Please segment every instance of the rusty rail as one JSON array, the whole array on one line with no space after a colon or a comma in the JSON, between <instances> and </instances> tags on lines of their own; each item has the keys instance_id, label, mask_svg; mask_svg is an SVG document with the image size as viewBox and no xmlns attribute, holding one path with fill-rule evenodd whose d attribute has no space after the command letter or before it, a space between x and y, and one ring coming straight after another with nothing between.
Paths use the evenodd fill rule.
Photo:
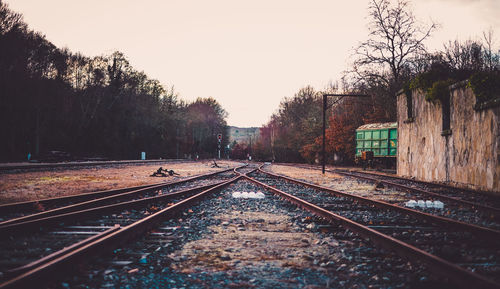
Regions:
<instances>
[{"instance_id":1,"label":"rusty rail","mask_svg":"<svg viewBox=\"0 0 500 289\"><path fill-rule=\"evenodd\" d=\"M63 255L92 242L95 241L120 229L120 225L116 224L111 228L102 232L101 232L94 236L85 239L81 241L46 256L22 266L7 271L7 274L11 276L17 275L35 268L47 263Z\"/></svg>"},{"instance_id":2,"label":"rusty rail","mask_svg":"<svg viewBox=\"0 0 500 289\"><path fill-rule=\"evenodd\" d=\"M354 172L364 174L378 176L386 177L405 181L412 182L424 185L431 186L438 188L459 190L482 196L490 197L494 197L499 198L491 192L460 187L455 186L441 183L422 181L423 180L412 179L407 177L403 177L398 175L389 175L382 173L371 171L365 171L353 170ZM341 169L328 170L332 172L339 171L346 171Z\"/></svg>"},{"instance_id":3,"label":"rusty rail","mask_svg":"<svg viewBox=\"0 0 500 289\"><path fill-rule=\"evenodd\" d=\"M418 211L418 210L411 209L395 205L381 201L371 199L336 190L326 187L312 184L288 177L275 174L259 169L260 172L277 178L281 178L289 181L309 187L327 192L338 196L350 198L371 205L386 209L390 209L410 215L425 220L435 223L475 233L489 241L496 243L500 238L500 231L475 225L455 220Z\"/></svg>"},{"instance_id":4,"label":"rusty rail","mask_svg":"<svg viewBox=\"0 0 500 289\"><path fill-rule=\"evenodd\" d=\"M464 205L470 207L474 209L479 209L492 215L494 218L499 219L500 217L500 208L493 207L453 197L413 187L385 180L380 180L374 177L363 176L354 174L347 172L338 170L334 170L330 172L332 172L343 175L351 177L358 178L374 182L379 182L387 185L393 187L423 194L436 198L452 202L457 204ZM392 177L386 176L390 178Z\"/></svg>"},{"instance_id":5,"label":"rusty rail","mask_svg":"<svg viewBox=\"0 0 500 289\"><path fill-rule=\"evenodd\" d=\"M55 215L6 225L0 226L0 234L4 235L11 234L20 233L24 234L32 232L34 230L39 230L41 226L46 227L51 226L62 221L73 221L80 218L77 220L105 212L113 212L115 211L139 206L164 199L168 199L201 190L212 188L225 182L219 182L219 183L208 185L187 189L172 193L156 196L123 202L75 211Z\"/></svg>"},{"instance_id":6,"label":"rusty rail","mask_svg":"<svg viewBox=\"0 0 500 289\"><path fill-rule=\"evenodd\" d=\"M473 273L445 260L406 243L389 236L339 215L333 213L299 198L258 181L245 175L243 177L277 194L292 203L330 222L339 224L349 229L370 240L375 244L386 249L397 252L397 254L410 260L420 262L428 266L435 273L447 278L458 287L466 289L473 288L500 288L500 285L482 276Z\"/></svg>"},{"instance_id":7,"label":"rusty rail","mask_svg":"<svg viewBox=\"0 0 500 289\"><path fill-rule=\"evenodd\" d=\"M39 282L43 282L48 278L50 278L50 274L56 272L60 274L62 270L70 270L73 266L67 266L72 263L88 261L90 255L94 255L100 252L105 252L107 248L112 248L125 243L138 236L141 236L146 232L163 220L173 217L177 213L186 208L193 205L208 194L217 191L243 177L240 175L185 199L167 208L161 210L130 225L118 229L118 230L90 243L69 252L61 256L38 267L32 269L18 276L0 284L0 289L13 288L36 288L40 286Z\"/></svg>"},{"instance_id":8,"label":"rusty rail","mask_svg":"<svg viewBox=\"0 0 500 289\"><path fill-rule=\"evenodd\" d=\"M185 159L160 159L158 160L133 160L111 161L97 161L67 162L45 163L24 163L0 164L0 171L19 170L45 169L48 168L72 167L95 166L105 166L129 164L146 164L165 163L169 163L190 162Z\"/></svg>"},{"instance_id":9,"label":"rusty rail","mask_svg":"<svg viewBox=\"0 0 500 289\"><path fill-rule=\"evenodd\" d=\"M172 185L176 185L199 179L215 175L216 174L226 172L232 169L228 169L223 171L222 171L189 178L175 182L166 184L164 183L122 193L112 195L77 203L34 214L24 216L7 220L0 223L0 228L7 225L13 224L20 223L32 220L41 219L52 216L59 215L101 205L109 201L121 198L128 197L164 188Z\"/></svg>"},{"instance_id":10,"label":"rusty rail","mask_svg":"<svg viewBox=\"0 0 500 289\"><path fill-rule=\"evenodd\" d=\"M326 170L329 172L362 179L370 181L383 183L387 185L406 190L429 195L438 199L449 201L475 209L479 209L490 214L494 219L500 219L500 208L485 205L453 197L448 196L434 192L424 190L388 181L380 180L375 178L364 176L356 175L346 171L337 169L333 170ZM491 197L491 195L484 192L467 189L446 185L416 180L412 180L407 178L396 176L392 176L363 172L355 172L362 174L367 174L396 179L432 186L466 191L472 193ZM307 169L321 170L314 166L310 166L298 164L294 165L296 166ZM279 165L292 166L292 165L283 163Z\"/></svg>"},{"instance_id":11,"label":"rusty rail","mask_svg":"<svg viewBox=\"0 0 500 289\"><path fill-rule=\"evenodd\" d=\"M221 173L227 172L232 170L235 168L230 168L224 170L213 172L191 177L177 181L173 182L165 183L158 183L146 185L123 188L117 189L94 192L84 193L76 195L67 196L52 198L30 201L19 202L7 204L0 204L0 214L4 214L8 212L25 209L32 209L35 205L39 204L44 206L49 205L56 205L65 202L73 201L78 202L99 198L123 193L147 188L160 186L162 185L167 186L180 184L197 179L214 175Z\"/></svg>"}]
</instances>

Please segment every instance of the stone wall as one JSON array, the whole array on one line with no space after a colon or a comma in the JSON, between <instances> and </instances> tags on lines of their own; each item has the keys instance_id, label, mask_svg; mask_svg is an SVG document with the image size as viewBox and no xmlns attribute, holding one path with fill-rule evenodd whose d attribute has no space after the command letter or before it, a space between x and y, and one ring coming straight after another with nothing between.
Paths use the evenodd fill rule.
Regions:
<instances>
[{"instance_id":1,"label":"stone wall","mask_svg":"<svg viewBox=\"0 0 500 289\"><path fill-rule=\"evenodd\" d=\"M466 87L464 82L450 86L450 124L451 134L442 134L442 106L440 102L426 102L424 93L420 91L413 91L412 95L413 113L413 120L408 118L406 94L402 93L397 98L398 114L398 152L397 171L398 175L415 178L421 180L447 183L452 185L486 191L500 194L500 106L477 111L473 110L477 99L471 89Z\"/></svg>"}]
</instances>

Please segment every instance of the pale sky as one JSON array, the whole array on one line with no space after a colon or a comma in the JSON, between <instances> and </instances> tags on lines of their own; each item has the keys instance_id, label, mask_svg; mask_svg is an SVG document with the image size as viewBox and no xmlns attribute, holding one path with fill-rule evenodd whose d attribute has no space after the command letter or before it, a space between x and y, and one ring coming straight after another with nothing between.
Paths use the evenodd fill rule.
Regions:
<instances>
[{"instance_id":1,"label":"pale sky","mask_svg":"<svg viewBox=\"0 0 500 289\"><path fill-rule=\"evenodd\" d=\"M42 33L58 47L67 47L74 52L80 52L87 56L95 56L119 50L125 53L133 67L160 81L166 86L174 85L181 98L189 101L199 97L215 97L229 113L228 124L245 127L265 124L285 96L292 97L302 86L311 85L319 90L325 88L329 82L338 80L344 70L348 69L353 48L367 37L367 14L368 0L301 0L253 0L249 1L231 0L77 0L4 0L12 10L22 13L30 28ZM444 42L456 39L478 39L485 30L492 28L495 32L497 48L500 43L500 0L413 0L414 12L421 21L429 23L432 19L442 26L427 43L431 50L441 49Z\"/></svg>"}]
</instances>

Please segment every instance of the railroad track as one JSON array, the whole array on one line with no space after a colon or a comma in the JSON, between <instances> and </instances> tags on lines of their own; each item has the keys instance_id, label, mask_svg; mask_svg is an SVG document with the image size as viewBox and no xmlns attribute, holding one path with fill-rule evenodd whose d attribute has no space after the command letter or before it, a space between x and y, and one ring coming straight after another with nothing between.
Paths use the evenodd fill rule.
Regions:
<instances>
[{"instance_id":1,"label":"railroad track","mask_svg":"<svg viewBox=\"0 0 500 289\"><path fill-rule=\"evenodd\" d=\"M491 193L480 191L464 188L460 188L444 184L422 181L394 175L389 175L381 173L371 172L370 171L334 170L340 172L346 172L355 173L359 175L378 177L383 180L391 181L396 183L405 184L413 187L427 189L427 190L457 198L463 200L480 204L488 204L493 207L500 208L500 198L491 194Z\"/></svg>"},{"instance_id":2,"label":"railroad track","mask_svg":"<svg viewBox=\"0 0 500 289\"><path fill-rule=\"evenodd\" d=\"M116 234L127 236L132 236L147 229L152 220L164 215L169 216L184 201L208 192L217 187L228 183L228 179L236 177L236 171L232 169L190 179L174 186L162 185L169 188L163 193L159 187L149 187L125 193L127 198L123 200L123 195L116 195L85 202L83 207L78 204L71 205L71 210L64 209L47 216L38 216L32 219L13 222L0 226L0 233L2 237L0 240L3 259L0 265L1 288L22 287L35 284L36 280L46 277L51 272L77 256L82 256L80 252L102 247L110 243L109 239L118 240ZM132 193L136 199L127 200Z\"/></svg>"},{"instance_id":3,"label":"railroad track","mask_svg":"<svg viewBox=\"0 0 500 289\"><path fill-rule=\"evenodd\" d=\"M444 209L438 209L430 208L423 203L413 206L414 209L433 214L499 230L500 228L500 209L481 203L474 203L468 200L464 200L454 197L445 195L424 189L421 184L413 183L412 185L408 184L401 184L402 180L398 181L398 183L373 176L365 176L357 172L351 172L336 170L326 170L329 172L340 174L355 180L360 180L364 183L365 182L380 184L385 188L380 192L376 192L372 189L373 194L367 196L371 198L393 196L387 201L405 207L407 202L411 200L430 201L442 201L444 205ZM349 188L343 188L343 190L347 190L352 193L366 196L367 188L356 189L356 184L349 184ZM297 164L293 166L308 169L320 170L317 167ZM491 196L487 197L483 194L475 192L485 200L496 199ZM340 187L346 187L342 184L339 184Z\"/></svg>"},{"instance_id":4,"label":"railroad track","mask_svg":"<svg viewBox=\"0 0 500 289\"><path fill-rule=\"evenodd\" d=\"M430 215L381 202L360 197L273 174L260 170L258 174L252 175L250 179L281 195L292 202L332 222L339 223L370 239L375 243L392 250L414 261L422 262L435 272L444 276L461 288L499 288L500 274L500 249L498 243L499 231L493 230Z\"/></svg>"},{"instance_id":5,"label":"railroad track","mask_svg":"<svg viewBox=\"0 0 500 289\"><path fill-rule=\"evenodd\" d=\"M406 178L377 174L354 171L336 170L328 170L332 172L373 182L379 182L394 187L410 191L420 196L430 197L454 203L461 206L473 208L481 212L484 212L492 217L500 219L500 198L495 196L489 195L485 193L466 189L461 189L440 184L411 180Z\"/></svg>"},{"instance_id":6,"label":"railroad track","mask_svg":"<svg viewBox=\"0 0 500 289\"><path fill-rule=\"evenodd\" d=\"M407 287L413 282L426 282L427 274L421 267L408 265L407 261L365 244L363 240L345 228L333 227L302 210L296 210L295 206L281 200L260 186L244 180L241 176L232 183L195 206L187 207L174 218L170 218L158 223L152 231L105 256L96 258L71 276L52 283L53 287L88 287L93 288L130 286L136 288L169 287L184 288L252 288L294 288L317 284L323 287L350 287L364 284L379 287L399 285ZM238 191L264 191L265 199L244 199L231 197ZM255 168L239 170L244 175Z\"/></svg>"},{"instance_id":7,"label":"railroad track","mask_svg":"<svg viewBox=\"0 0 500 289\"><path fill-rule=\"evenodd\" d=\"M189 160L183 159L161 159L159 160L134 160L112 161L85 161L77 162L79 161L68 162L46 163L16 163L4 164L0 165L0 171L31 170L49 169L62 168L71 168L75 167L80 168L84 167L105 166L128 165L135 164L139 165L144 164L151 164L174 163L185 162Z\"/></svg>"},{"instance_id":8,"label":"railroad track","mask_svg":"<svg viewBox=\"0 0 500 289\"><path fill-rule=\"evenodd\" d=\"M390 286L387 282L398 284L402 282L399 286L408 287L408 275L413 280L424 280L422 268L408 265L404 260L392 257L385 252L373 249L351 231L357 232L361 236L368 238L373 242L410 259L422 262L436 273L442 274L462 288L471 288L470 284L474 284L474 288L498 288L498 285L483 277L445 261L440 258L410 246L403 242L380 232L377 230L388 230L390 234L397 234L404 235L401 230L387 227L379 228L381 220L373 218L379 224L370 224L370 228L328 211L256 180L264 176L262 172L253 177L248 176L256 167L234 170L237 175L228 180L215 184L211 184L212 188L200 187L188 189L184 192L180 191L174 194L166 194L151 202L145 202L133 208L128 207L99 218L86 218L73 224L66 224L46 232L44 236L74 236L67 233L71 230L86 234L90 229L93 239L86 238L67 241L69 249L60 252L54 256L49 255L45 257L49 261L41 260L36 260L27 267L17 267L8 274L3 276L5 282L0 284L0 288L11 288L39 286L41 281L51 279L49 287L61 286L58 280L63 280L63 287L87 286L92 287L110 286L114 287L126 284L133 284L137 287L164 287L180 281L179 287L185 286L186 278L190 278L191 274L198 276L204 280L206 273L193 272L181 275L176 271L170 268L171 262L186 262L181 257L164 256L162 252L185 242L186 238L191 239L191 235L199 232L197 220L206 220L225 210L235 210L237 214L243 214L242 210L249 209L251 205L250 201L237 202L224 199L231 195L231 191L240 190L243 182L246 189L257 191L264 186L266 197L273 193L289 201L293 204L306 209L320 218L314 221L343 243L340 250L338 243L333 246L329 246L330 250L335 247L343 257L339 260L327 260L332 253L325 253L321 260L309 260L312 268L320 268L332 276L335 287L352 286L361 282L379 287ZM112 256L112 260L107 257L101 257L87 265L88 269L80 269L79 273L72 273L66 278L49 274L65 269L69 270L71 266L65 266L69 264L82 263L89 260L88 256L95 256L100 252L106 252ZM196 287L227 286L226 278L232 279L252 269L233 261L230 265L239 268L236 275L229 275L217 281L203 281L199 286L200 278L188 284ZM339 205L341 211L349 212L346 200L339 202L339 198L329 200L330 194L322 193L320 198L309 200L328 204ZM241 224L247 223L232 216L226 224L214 221L218 224L227 228L234 226L239 232ZM432 229L432 222L420 223L417 230L410 220L408 226L413 226L412 234ZM277 260L276 252L265 252L251 244L261 258L271 258L263 260ZM218 260L223 262L217 270L228 270L227 265L237 254L229 256L217 256ZM303 216L294 218L294 225L304 220L313 220L291 207L287 207L287 211ZM356 214L351 211L351 218L361 217L360 223L367 221L362 217L371 212L376 212L375 206L370 206L366 212ZM185 270L202 262L206 262L204 255L195 251L194 257L197 263L189 263ZM254 283L263 287L271 286L267 283L259 283L251 280L250 285L245 278L244 283L237 283L233 285L252 287ZM254 275L272 280L284 269L279 269L270 276L259 271ZM214 195L201 209L193 206L209 195ZM390 274L382 279L376 276L385 276L396 268L400 272L407 272L401 275ZM125 274L114 274L116 266L126 268ZM274 202L266 205L270 210L282 210ZM306 191L303 186L291 188L294 193L300 193ZM345 253L345 246L357 246L358 249L349 248L358 253ZM282 281L275 280L272 287L287 287ZM362 270L353 277L350 272L356 268L370 268ZM330 223L343 225L342 227L330 226L320 220L325 220ZM306 199L316 195L310 192L301 195ZM100 284L92 283L101 276L105 279ZM308 275L316 274L319 270L307 270ZM33 236L35 244L41 240L39 235ZM246 183L254 182L259 186L252 188ZM294 253L300 252L300 246L294 245ZM429 239L424 245L430 246L435 239ZM331 240L331 235L323 235L324 240ZM290 275L295 278L297 273L292 270ZM260 219L255 221L259 227L262 223ZM484 228L480 228L474 233L483 232ZM297 284L291 284L289 288L297 287ZM261 204L252 206L256 208L261 208ZM218 252L224 248L213 248ZM25 243L27 248L35 247ZM311 231L314 226L310 228L308 223L307 229ZM477 256L481 256L480 252L474 252ZM298 283L301 287L308 284ZM138 267L127 267L131 264ZM388 220L393 220L394 214ZM10 240L15 243L20 240ZM288 254L285 258L292 258ZM349 264L354 261L358 264ZM132 274L141 274L136 277ZM387 223L387 218L382 221ZM360 204L359 200L354 204ZM28 239L22 240L27 243ZM349 268L348 272L342 273ZM331 283L327 281L326 286ZM320 231L326 234L325 230Z\"/></svg>"},{"instance_id":9,"label":"railroad track","mask_svg":"<svg viewBox=\"0 0 500 289\"><path fill-rule=\"evenodd\" d=\"M53 209L82 202L106 197L116 195L148 188L154 188L158 189L167 186L181 184L194 180L205 178L229 171L233 171L233 168L229 168L224 170L208 173L187 178L172 182L166 182L130 187L101 191L77 194L78 195L65 196L38 200L18 202L7 204L0 204L0 222L3 222L9 219L17 218L29 215L52 210Z\"/></svg>"},{"instance_id":10,"label":"railroad track","mask_svg":"<svg viewBox=\"0 0 500 289\"><path fill-rule=\"evenodd\" d=\"M210 179L215 180L226 177L225 173L232 172L234 168L223 170L195 176L172 182L132 187L103 191L87 193L76 195L17 203L2 205L0 207L0 214L2 221L0 221L0 228L12 224L34 220L76 211L84 209L127 200L143 198L174 190L177 187L181 187L188 183L195 186L197 182L205 182ZM42 208L42 210L34 210L37 208Z\"/></svg>"}]
</instances>

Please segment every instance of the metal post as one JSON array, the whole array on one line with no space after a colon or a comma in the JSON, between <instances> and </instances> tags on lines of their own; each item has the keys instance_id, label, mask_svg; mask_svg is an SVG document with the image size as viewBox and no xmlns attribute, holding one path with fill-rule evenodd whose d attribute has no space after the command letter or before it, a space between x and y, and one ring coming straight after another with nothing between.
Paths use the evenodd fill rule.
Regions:
<instances>
[{"instance_id":1,"label":"metal post","mask_svg":"<svg viewBox=\"0 0 500 289\"><path fill-rule=\"evenodd\" d=\"M220 161L221 157L221 149L222 135L220 132L217 136L218 152L218 158Z\"/></svg>"},{"instance_id":2,"label":"metal post","mask_svg":"<svg viewBox=\"0 0 500 289\"><path fill-rule=\"evenodd\" d=\"M326 117L327 99L327 95L323 95L323 128L322 133L323 131L322 146L322 174L325 174L326 153L325 151L326 131Z\"/></svg>"},{"instance_id":3,"label":"metal post","mask_svg":"<svg viewBox=\"0 0 500 289\"><path fill-rule=\"evenodd\" d=\"M323 129L322 150L322 174L325 174L326 152L325 152L326 130L326 119L327 101L327 97L330 96L335 96L338 98L333 102L332 106L338 103L345 97L369 97L369 95L363 94L323 94Z\"/></svg>"}]
</instances>

